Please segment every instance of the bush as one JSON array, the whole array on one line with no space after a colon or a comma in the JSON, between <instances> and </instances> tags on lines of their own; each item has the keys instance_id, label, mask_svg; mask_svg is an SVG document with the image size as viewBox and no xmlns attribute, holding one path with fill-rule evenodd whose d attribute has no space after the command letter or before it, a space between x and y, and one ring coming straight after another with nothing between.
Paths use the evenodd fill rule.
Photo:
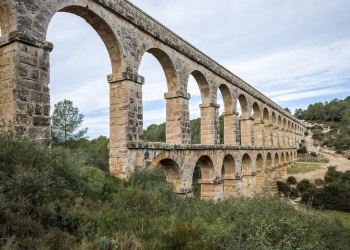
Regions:
<instances>
[{"instance_id":1,"label":"bush","mask_svg":"<svg viewBox=\"0 0 350 250\"><path fill-rule=\"evenodd\" d=\"M288 198L292 198L293 199L298 197L299 196L298 191L294 188L291 187L287 184L283 182L277 181L277 185L278 189L279 192L283 193L284 197Z\"/></svg>"},{"instance_id":2,"label":"bush","mask_svg":"<svg viewBox=\"0 0 350 250\"><path fill-rule=\"evenodd\" d=\"M307 149L306 146L301 146L297 151L298 154L303 154L307 153Z\"/></svg>"},{"instance_id":3,"label":"bush","mask_svg":"<svg viewBox=\"0 0 350 250\"><path fill-rule=\"evenodd\" d=\"M315 187L308 179L304 179L302 180L298 183L296 187L299 192L302 193L303 193L310 190L314 189Z\"/></svg>"},{"instance_id":4,"label":"bush","mask_svg":"<svg viewBox=\"0 0 350 250\"><path fill-rule=\"evenodd\" d=\"M287 179L286 183L290 185L294 185L297 184L296 178L293 176L289 176Z\"/></svg>"},{"instance_id":5,"label":"bush","mask_svg":"<svg viewBox=\"0 0 350 250\"><path fill-rule=\"evenodd\" d=\"M216 203L199 199L181 198L173 192L171 186L165 182L165 178L161 168L155 170L139 169L127 180L121 180L99 169L86 167L84 155L78 152L60 148L50 150L42 147L36 142L23 138L16 138L0 134L0 234L1 246L8 249L87 249L172 249L260 249L340 249L350 244L350 237L346 237L350 231L322 218L298 211L290 204L281 200L262 197L235 199L228 199Z\"/></svg>"},{"instance_id":6,"label":"bush","mask_svg":"<svg viewBox=\"0 0 350 250\"><path fill-rule=\"evenodd\" d=\"M310 155L313 157L317 157L317 153L315 152L310 152Z\"/></svg>"},{"instance_id":7,"label":"bush","mask_svg":"<svg viewBox=\"0 0 350 250\"><path fill-rule=\"evenodd\" d=\"M324 180L317 178L317 180L316 178L314 182L316 186L320 186L324 184Z\"/></svg>"},{"instance_id":8,"label":"bush","mask_svg":"<svg viewBox=\"0 0 350 250\"><path fill-rule=\"evenodd\" d=\"M313 207L317 208L321 208L341 211L350 212L350 188L346 186L339 183L331 183L323 188L317 189L312 189L302 194L302 203L311 203Z\"/></svg>"},{"instance_id":9,"label":"bush","mask_svg":"<svg viewBox=\"0 0 350 250\"><path fill-rule=\"evenodd\" d=\"M350 170L349 170L345 171L345 172L341 174L340 178L340 182L344 184L349 186L350 188Z\"/></svg>"},{"instance_id":10,"label":"bush","mask_svg":"<svg viewBox=\"0 0 350 250\"><path fill-rule=\"evenodd\" d=\"M338 181L340 176L342 175L342 172L336 170L337 166L329 166L327 171L324 177L324 179L326 183L330 183Z\"/></svg>"}]
</instances>

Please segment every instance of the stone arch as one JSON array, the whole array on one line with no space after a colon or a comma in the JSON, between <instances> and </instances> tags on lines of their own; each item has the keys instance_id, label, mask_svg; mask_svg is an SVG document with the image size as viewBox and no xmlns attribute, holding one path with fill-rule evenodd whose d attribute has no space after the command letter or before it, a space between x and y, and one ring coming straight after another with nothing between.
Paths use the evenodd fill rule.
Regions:
<instances>
[{"instance_id":1,"label":"stone arch","mask_svg":"<svg viewBox=\"0 0 350 250\"><path fill-rule=\"evenodd\" d=\"M286 118L283 118L283 120L282 125L284 129L287 129L287 122Z\"/></svg>"},{"instance_id":2,"label":"stone arch","mask_svg":"<svg viewBox=\"0 0 350 250\"><path fill-rule=\"evenodd\" d=\"M252 161L250 156L248 155L250 154L245 153L242 158L242 169L241 171L243 175L251 175L252 173Z\"/></svg>"},{"instance_id":3,"label":"stone arch","mask_svg":"<svg viewBox=\"0 0 350 250\"><path fill-rule=\"evenodd\" d=\"M277 123L276 116L275 112L273 110L271 117L271 122L274 127L276 127Z\"/></svg>"},{"instance_id":4,"label":"stone arch","mask_svg":"<svg viewBox=\"0 0 350 250\"><path fill-rule=\"evenodd\" d=\"M233 132L234 125L233 106L233 99L232 94L230 90L227 86L226 84L221 84L218 89L221 93L221 95L223 99L224 107L224 111L222 119L223 125L223 131L220 130L220 144L235 145L236 140L235 139L235 135Z\"/></svg>"},{"instance_id":5,"label":"stone arch","mask_svg":"<svg viewBox=\"0 0 350 250\"><path fill-rule=\"evenodd\" d=\"M285 163L285 157L283 152L282 151L280 161L281 165L284 165Z\"/></svg>"},{"instance_id":6,"label":"stone arch","mask_svg":"<svg viewBox=\"0 0 350 250\"><path fill-rule=\"evenodd\" d=\"M280 115L278 115L277 122L277 127L278 125L281 129L282 125L282 119Z\"/></svg>"},{"instance_id":7,"label":"stone arch","mask_svg":"<svg viewBox=\"0 0 350 250\"><path fill-rule=\"evenodd\" d=\"M236 163L234 157L230 154L229 154L224 157L222 167L222 171L223 178L227 177L232 178L237 174Z\"/></svg>"},{"instance_id":8,"label":"stone arch","mask_svg":"<svg viewBox=\"0 0 350 250\"><path fill-rule=\"evenodd\" d=\"M251 157L247 153L243 155L242 160L242 175L243 173L242 180L242 194L245 196L250 196L255 193L256 181L256 177L257 176L253 175L252 162Z\"/></svg>"},{"instance_id":9,"label":"stone arch","mask_svg":"<svg viewBox=\"0 0 350 250\"><path fill-rule=\"evenodd\" d=\"M270 118L268 109L265 107L263 110L263 120L265 124L265 125L269 125L270 121Z\"/></svg>"},{"instance_id":10,"label":"stone arch","mask_svg":"<svg viewBox=\"0 0 350 250\"><path fill-rule=\"evenodd\" d=\"M238 190L238 184L240 180L240 177L238 176L235 159L234 158L231 154L227 154L224 158L222 168L222 177L224 181L223 189L224 195L224 197L231 197L231 196L235 197L239 195Z\"/></svg>"},{"instance_id":11,"label":"stone arch","mask_svg":"<svg viewBox=\"0 0 350 250\"><path fill-rule=\"evenodd\" d=\"M92 28L96 31L102 40L106 47L111 61L112 71L113 74L117 74L125 71L124 61L122 57L120 42L117 38L113 30L109 24L100 16L97 13L90 9L82 6L72 5L67 6L61 6L63 7L56 12L64 12L73 14L83 18L86 22L90 24ZM45 34L46 34L48 26L45 29ZM55 13L51 16L53 17Z\"/></svg>"},{"instance_id":12,"label":"stone arch","mask_svg":"<svg viewBox=\"0 0 350 250\"><path fill-rule=\"evenodd\" d=\"M286 152L286 162L290 162L289 152Z\"/></svg>"},{"instance_id":13,"label":"stone arch","mask_svg":"<svg viewBox=\"0 0 350 250\"><path fill-rule=\"evenodd\" d=\"M213 85L209 84L207 77L201 72L195 69L191 74L196 81L200 90L201 96L202 104L199 105L200 107L201 138L201 144L209 144L214 145L220 143L219 124L219 106L214 99L213 94Z\"/></svg>"},{"instance_id":14,"label":"stone arch","mask_svg":"<svg viewBox=\"0 0 350 250\"><path fill-rule=\"evenodd\" d=\"M267 169L271 169L272 167L272 159L271 154L272 153L268 152L266 158L266 167Z\"/></svg>"},{"instance_id":15,"label":"stone arch","mask_svg":"<svg viewBox=\"0 0 350 250\"><path fill-rule=\"evenodd\" d=\"M200 71L199 70L195 70L189 75L192 75L195 79L197 83L200 90L202 102L202 104L207 104L211 102L211 93L209 83L207 79L204 74Z\"/></svg>"},{"instance_id":16,"label":"stone arch","mask_svg":"<svg viewBox=\"0 0 350 250\"><path fill-rule=\"evenodd\" d=\"M178 165L174 160L167 158L166 159L162 159L158 164L162 166L165 172L167 182L172 184L174 192L178 192L181 185L181 181L180 170Z\"/></svg>"},{"instance_id":17,"label":"stone arch","mask_svg":"<svg viewBox=\"0 0 350 250\"><path fill-rule=\"evenodd\" d=\"M167 81L168 92L173 92L179 89L178 79L175 67L173 62L169 55L166 52L159 48L156 48L152 47L154 48L149 48L145 53L147 52L153 55L158 61L162 67Z\"/></svg>"},{"instance_id":18,"label":"stone arch","mask_svg":"<svg viewBox=\"0 0 350 250\"><path fill-rule=\"evenodd\" d=\"M278 167L279 163L279 157L277 152L276 151L274 158L274 167Z\"/></svg>"},{"instance_id":19,"label":"stone arch","mask_svg":"<svg viewBox=\"0 0 350 250\"><path fill-rule=\"evenodd\" d=\"M262 172L264 169L264 164L262 155L259 153L256 158L256 171L258 172Z\"/></svg>"},{"instance_id":20,"label":"stone arch","mask_svg":"<svg viewBox=\"0 0 350 250\"><path fill-rule=\"evenodd\" d=\"M208 155L203 155L198 159L197 163L201 171L201 179L204 180L213 180L215 177L214 167L213 163L211 159Z\"/></svg>"},{"instance_id":21,"label":"stone arch","mask_svg":"<svg viewBox=\"0 0 350 250\"><path fill-rule=\"evenodd\" d=\"M264 186L265 186L265 178L264 165L263 156L259 153L256 158L256 164L255 162L256 168L256 184L258 188L259 193L260 192L262 191Z\"/></svg>"},{"instance_id":22,"label":"stone arch","mask_svg":"<svg viewBox=\"0 0 350 250\"><path fill-rule=\"evenodd\" d=\"M241 107L242 114L241 115L239 121L240 121L239 126L239 132L240 144L244 146L252 146L253 144L254 131L253 128L253 118L251 117L249 105L248 100L245 95L241 94L238 97L238 101Z\"/></svg>"},{"instance_id":23,"label":"stone arch","mask_svg":"<svg viewBox=\"0 0 350 250\"><path fill-rule=\"evenodd\" d=\"M219 88L218 89L221 93L223 99L224 107L224 112L227 113L232 113L233 109L233 99L232 94L229 88L226 84L220 84Z\"/></svg>"},{"instance_id":24,"label":"stone arch","mask_svg":"<svg viewBox=\"0 0 350 250\"><path fill-rule=\"evenodd\" d=\"M253 115L253 116L255 120L255 122L259 122L260 124L261 120L261 116L260 105L256 102L254 102L252 107Z\"/></svg>"},{"instance_id":25,"label":"stone arch","mask_svg":"<svg viewBox=\"0 0 350 250\"><path fill-rule=\"evenodd\" d=\"M248 102L246 96L242 94L241 93L238 97L238 101L241 107L241 118L247 119L249 117L249 113Z\"/></svg>"},{"instance_id":26,"label":"stone arch","mask_svg":"<svg viewBox=\"0 0 350 250\"><path fill-rule=\"evenodd\" d=\"M268 109L265 107L263 110L264 129L264 146L268 146L266 147L272 146L271 132L270 121L270 117Z\"/></svg>"},{"instance_id":27,"label":"stone arch","mask_svg":"<svg viewBox=\"0 0 350 250\"><path fill-rule=\"evenodd\" d=\"M215 177L214 165L211 159L208 155L202 155L198 160L195 166L193 173L193 180L194 194L195 196L207 199L208 198L212 198L214 194L210 187L211 187L213 181Z\"/></svg>"},{"instance_id":28,"label":"stone arch","mask_svg":"<svg viewBox=\"0 0 350 250\"><path fill-rule=\"evenodd\" d=\"M256 102L254 102L252 107L254 120L253 122L254 136L254 145L258 147L260 147L264 145L264 125L261 118L261 110L260 105Z\"/></svg>"},{"instance_id":29,"label":"stone arch","mask_svg":"<svg viewBox=\"0 0 350 250\"><path fill-rule=\"evenodd\" d=\"M272 128L272 145L275 147L279 146L278 145L278 137L277 120L276 114L273 110L271 118Z\"/></svg>"}]
</instances>

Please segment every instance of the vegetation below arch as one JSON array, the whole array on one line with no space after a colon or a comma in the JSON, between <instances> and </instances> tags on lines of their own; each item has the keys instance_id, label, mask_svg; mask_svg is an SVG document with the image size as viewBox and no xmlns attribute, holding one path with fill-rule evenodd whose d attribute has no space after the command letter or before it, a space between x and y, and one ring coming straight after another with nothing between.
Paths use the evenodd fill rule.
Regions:
<instances>
[{"instance_id":1,"label":"vegetation below arch","mask_svg":"<svg viewBox=\"0 0 350 250\"><path fill-rule=\"evenodd\" d=\"M17 138L9 134L0 134L0 246L15 249L35 249L39 246L44 249L200 249L344 249L350 245L350 230L306 212L298 211L287 202L276 199L259 198L245 199L230 199L216 203L195 198L182 199L172 192L172 188L167 184L161 168L154 171L146 170L138 170L127 180L122 180L100 170L85 165L85 160L81 152L62 148L47 149L40 146L37 142L24 138Z\"/></svg>"}]
</instances>

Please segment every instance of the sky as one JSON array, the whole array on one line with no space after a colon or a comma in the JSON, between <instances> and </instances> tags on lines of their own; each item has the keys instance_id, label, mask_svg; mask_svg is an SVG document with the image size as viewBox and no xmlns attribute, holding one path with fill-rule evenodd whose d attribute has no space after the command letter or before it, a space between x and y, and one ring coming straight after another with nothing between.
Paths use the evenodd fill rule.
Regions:
<instances>
[{"instance_id":1,"label":"sky","mask_svg":"<svg viewBox=\"0 0 350 250\"><path fill-rule=\"evenodd\" d=\"M249 1L239 0L232 1L222 0L169 0L165 1L153 0L132 0L134 4L204 53L264 94L283 108L287 107L293 111L298 108L306 109L310 103L330 101L335 98L342 99L350 95L350 0L283 0L253 0ZM72 100L74 105L85 115L84 126L89 128L88 134L91 139L102 135L109 136L109 87L106 76L111 73L111 66L107 51L102 41L94 30L82 18L66 13L57 13L51 21L46 39L54 44L54 49L51 55L51 73L50 88L52 110L55 103L64 99ZM159 62L151 55L145 53L138 73L147 79L143 86L144 128L153 123L165 123L165 105L164 94L167 90L165 77ZM190 106L191 119L199 117L199 107L200 101L199 90L195 80L190 78L188 91L191 95ZM222 98L218 97L218 102L223 108Z\"/></svg>"}]
</instances>

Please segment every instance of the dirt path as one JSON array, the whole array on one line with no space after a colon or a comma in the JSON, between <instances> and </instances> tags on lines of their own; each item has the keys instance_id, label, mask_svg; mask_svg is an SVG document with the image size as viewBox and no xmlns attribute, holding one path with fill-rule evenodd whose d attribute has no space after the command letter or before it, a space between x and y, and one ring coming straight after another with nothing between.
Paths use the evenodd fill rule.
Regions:
<instances>
[{"instance_id":1,"label":"dirt path","mask_svg":"<svg viewBox=\"0 0 350 250\"><path fill-rule=\"evenodd\" d=\"M309 151L315 152L320 154L326 158L329 159L329 163L315 163L315 164L319 164L321 168L317 170L313 171L296 174L292 175L298 180L296 181L299 181L305 178L310 180L314 180L318 178L323 179L324 176L327 171L328 166L337 166L337 170L343 172L347 170L350 170L350 160L348 160L341 155L335 153L335 151L329 150L318 146L318 147L313 146L312 134L311 136L311 134L305 137L305 144ZM314 163L306 163L308 164L312 164Z\"/></svg>"}]
</instances>

